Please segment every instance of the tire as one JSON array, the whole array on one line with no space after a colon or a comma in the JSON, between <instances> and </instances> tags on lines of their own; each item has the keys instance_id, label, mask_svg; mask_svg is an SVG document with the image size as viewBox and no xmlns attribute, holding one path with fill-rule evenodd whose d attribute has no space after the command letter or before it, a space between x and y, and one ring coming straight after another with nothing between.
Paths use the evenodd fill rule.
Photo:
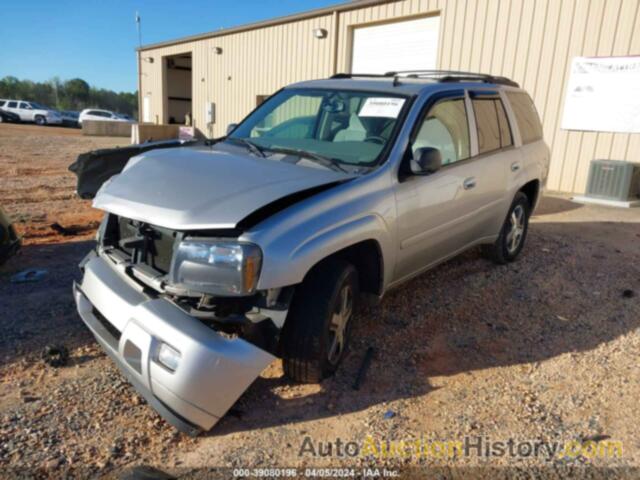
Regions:
<instances>
[{"instance_id":1,"label":"tire","mask_svg":"<svg viewBox=\"0 0 640 480\"><path fill-rule=\"evenodd\" d=\"M295 293L283 330L280 345L280 349L285 374L293 380L304 383L317 383L335 372L347 351L348 343L359 294L358 274L355 268L344 260L331 259L323 263L310 272Z\"/></svg>"},{"instance_id":2,"label":"tire","mask_svg":"<svg viewBox=\"0 0 640 480\"><path fill-rule=\"evenodd\" d=\"M498 264L505 264L516 260L523 248L528 230L530 211L530 206L528 198L523 192L518 192L515 197L509 210L500 232L499 236L494 244L483 246L483 252L486 257ZM518 229L512 228L515 220L520 225Z\"/></svg>"},{"instance_id":3,"label":"tire","mask_svg":"<svg viewBox=\"0 0 640 480\"><path fill-rule=\"evenodd\" d=\"M47 125L46 118L40 115L37 115L34 120L37 125L42 126Z\"/></svg>"}]
</instances>

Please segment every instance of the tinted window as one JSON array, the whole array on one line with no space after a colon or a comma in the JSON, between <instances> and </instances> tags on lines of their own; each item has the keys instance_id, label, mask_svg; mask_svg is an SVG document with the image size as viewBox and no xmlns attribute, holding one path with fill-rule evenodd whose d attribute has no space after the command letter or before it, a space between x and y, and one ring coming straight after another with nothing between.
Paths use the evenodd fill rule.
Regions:
<instances>
[{"instance_id":1,"label":"tinted window","mask_svg":"<svg viewBox=\"0 0 640 480\"><path fill-rule=\"evenodd\" d=\"M523 92L508 92L507 95L513 109L521 136L523 144L530 143L542 138L542 129L537 111L532 100L529 95Z\"/></svg>"},{"instance_id":2,"label":"tinted window","mask_svg":"<svg viewBox=\"0 0 640 480\"><path fill-rule=\"evenodd\" d=\"M412 146L414 153L418 148L427 147L437 148L441 152L443 165L450 164L468 158L470 154L468 121L465 106L463 99L442 100L432 107L424 119Z\"/></svg>"},{"instance_id":3,"label":"tinted window","mask_svg":"<svg viewBox=\"0 0 640 480\"><path fill-rule=\"evenodd\" d=\"M500 99L495 97L486 97L484 98L477 98L472 100L476 121L478 136L478 145L480 154L485 153L512 145L511 134L503 105Z\"/></svg>"},{"instance_id":4,"label":"tinted window","mask_svg":"<svg viewBox=\"0 0 640 480\"><path fill-rule=\"evenodd\" d=\"M20 102L20 108L23 109L30 109L31 107L31 106L24 102Z\"/></svg>"},{"instance_id":5,"label":"tinted window","mask_svg":"<svg viewBox=\"0 0 640 480\"><path fill-rule=\"evenodd\" d=\"M10 108L17 108L17 102L13 101L12 101L8 103L7 107Z\"/></svg>"},{"instance_id":6,"label":"tinted window","mask_svg":"<svg viewBox=\"0 0 640 480\"><path fill-rule=\"evenodd\" d=\"M472 102L476 121L478 138L478 147L480 155L500 148L501 144L500 139L500 130L498 120L495 98L480 98L478 99L473 99Z\"/></svg>"},{"instance_id":7,"label":"tinted window","mask_svg":"<svg viewBox=\"0 0 640 480\"><path fill-rule=\"evenodd\" d=\"M0 100L0 107L4 106L6 102L7 101L1 100Z\"/></svg>"},{"instance_id":8,"label":"tinted window","mask_svg":"<svg viewBox=\"0 0 640 480\"><path fill-rule=\"evenodd\" d=\"M503 102L501 100L497 99L495 104L497 109L498 119L500 130L501 146L502 148L514 145L513 144L513 139L509 123L504 106Z\"/></svg>"}]
</instances>

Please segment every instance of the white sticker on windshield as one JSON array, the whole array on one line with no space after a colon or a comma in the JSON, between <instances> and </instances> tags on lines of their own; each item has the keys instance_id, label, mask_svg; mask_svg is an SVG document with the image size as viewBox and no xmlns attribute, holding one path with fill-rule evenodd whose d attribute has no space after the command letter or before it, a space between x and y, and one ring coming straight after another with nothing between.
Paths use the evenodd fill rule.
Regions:
<instances>
[{"instance_id":1,"label":"white sticker on windshield","mask_svg":"<svg viewBox=\"0 0 640 480\"><path fill-rule=\"evenodd\" d=\"M403 105L405 100L400 98L386 97L369 97L365 102L358 115L361 117L378 117L397 118Z\"/></svg>"}]
</instances>

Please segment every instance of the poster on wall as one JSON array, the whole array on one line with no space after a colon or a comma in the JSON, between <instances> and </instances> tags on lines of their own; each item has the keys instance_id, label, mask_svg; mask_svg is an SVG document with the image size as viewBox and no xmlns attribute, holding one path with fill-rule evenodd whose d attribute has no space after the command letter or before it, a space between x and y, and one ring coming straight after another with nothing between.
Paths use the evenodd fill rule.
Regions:
<instances>
[{"instance_id":1,"label":"poster on wall","mask_svg":"<svg viewBox=\"0 0 640 480\"><path fill-rule=\"evenodd\" d=\"M568 130L632 133L640 133L640 56L628 56L624 57L574 57L565 100L562 128Z\"/></svg>"}]
</instances>

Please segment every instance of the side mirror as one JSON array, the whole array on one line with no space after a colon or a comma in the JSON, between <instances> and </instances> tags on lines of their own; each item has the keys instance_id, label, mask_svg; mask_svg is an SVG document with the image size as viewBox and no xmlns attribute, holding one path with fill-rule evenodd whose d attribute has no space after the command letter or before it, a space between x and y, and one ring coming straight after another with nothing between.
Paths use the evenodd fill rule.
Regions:
<instances>
[{"instance_id":1,"label":"side mirror","mask_svg":"<svg viewBox=\"0 0 640 480\"><path fill-rule=\"evenodd\" d=\"M236 123L232 123L228 125L226 132L227 136L228 135L239 125Z\"/></svg>"},{"instance_id":2,"label":"side mirror","mask_svg":"<svg viewBox=\"0 0 640 480\"><path fill-rule=\"evenodd\" d=\"M436 172L442 167L442 157L441 153L438 149L430 147L423 147L417 149L413 155L413 157L410 162L410 169L412 174L417 175L428 175Z\"/></svg>"}]
</instances>

